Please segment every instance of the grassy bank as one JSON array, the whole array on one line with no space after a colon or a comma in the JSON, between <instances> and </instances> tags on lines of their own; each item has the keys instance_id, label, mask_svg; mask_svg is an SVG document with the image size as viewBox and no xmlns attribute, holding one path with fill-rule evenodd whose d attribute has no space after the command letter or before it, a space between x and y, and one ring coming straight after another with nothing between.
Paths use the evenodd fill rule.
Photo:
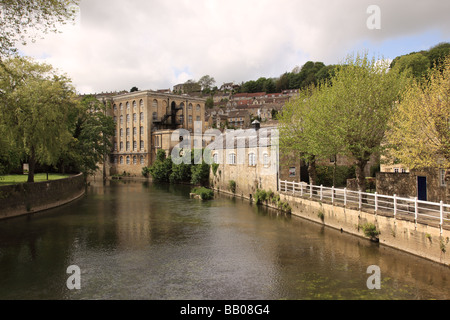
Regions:
<instances>
[{"instance_id":1,"label":"grassy bank","mask_svg":"<svg viewBox=\"0 0 450 320\"><path fill-rule=\"evenodd\" d=\"M26 183L28 179L28 175L2 175L4 176L0 176L0 186L5 185L11 185L23 183ZM67 178L71 175L56 174L50 173L48 175L48 180L57 180ZM40 174L35 174L35 182L40 182L47 181L47 174L45 173L38 173Z\"/></svg>"}]
</instances>

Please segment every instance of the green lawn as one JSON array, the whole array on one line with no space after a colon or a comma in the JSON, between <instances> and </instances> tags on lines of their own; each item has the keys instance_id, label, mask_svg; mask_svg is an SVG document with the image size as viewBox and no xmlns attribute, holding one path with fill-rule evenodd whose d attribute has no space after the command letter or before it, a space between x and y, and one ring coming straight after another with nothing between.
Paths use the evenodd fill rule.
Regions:
<instances>
[{"instance_id":1,"label":"green lawn","mask_svg":"<svg viewBox=\"0 0 450 320\"><path fill-rule=\"evenodd\" d=\"M26 183L28 179L28 175L2 175L4 176L0 176L0 186L5 185L11 185L15 184ZM71 175L55 174L50 173L48 176L49 180L57 180L66 178L70 176ZM45 173L40 173L35 175L34 179L36 183L37 182L47 181L47 174Z\"/></svg>"}]
</instances>

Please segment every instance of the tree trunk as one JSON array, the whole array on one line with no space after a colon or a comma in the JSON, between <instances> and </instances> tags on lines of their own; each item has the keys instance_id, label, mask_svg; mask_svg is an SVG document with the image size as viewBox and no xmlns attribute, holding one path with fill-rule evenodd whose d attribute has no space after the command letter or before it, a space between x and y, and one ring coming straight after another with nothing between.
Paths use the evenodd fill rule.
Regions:
<instances>
[{"instance_id":1,"label":"tree trunk","mask_svg":"<svg viewBox=\"0 0 450 320\"><path fill-rule=\"evenodd\" d=\"M317 173L316 162L316 158L315 156L311 156L309 161L308 170L309 178L311 186L312 185L316 185L317 181Z\"/></svg>"},{"instance_id":2,"label":"tree trunk","mask_svg":"<svg viewBox=\"0 0 450 320\"><path fill-rule=\"evenodd\" d=\"M365 168L367 164L367 160L358 160L356 166L356 182L357 180L358 189L362 191L362 192L366 192L366 185Z\"/></svg>"},{"instance_id":3,"label":"tree trunk","mask_svg":"<svg viewBox=\"0 0 450 320\"><path fill-rule=\"evenodd\" d=\"M29 160L29 166L28 181L26 182L30 183L34 183L35 165L36 165L35 154L34 148L31 149L31 154Z\"/></svg>"}]
</instances>

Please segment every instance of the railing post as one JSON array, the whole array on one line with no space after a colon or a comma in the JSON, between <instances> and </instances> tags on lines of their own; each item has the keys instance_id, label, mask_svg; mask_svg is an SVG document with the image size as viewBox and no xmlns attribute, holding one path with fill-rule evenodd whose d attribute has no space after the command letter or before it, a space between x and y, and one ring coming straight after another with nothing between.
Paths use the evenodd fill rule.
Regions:
<instances>
[{"instance_id":1,"label":"railing post","mask_svg":"<svg viewBox=\"0 0 450 320\"><path fill-rule=\"evenodd\" d=\"M314 185L310 184L310 196L311 200L313 196L313 186Z\"/></svg>"},{"instance_id":2,"label":"railing post","mask_svg":"<svg viewBox=\"0 0 450 320\"><path fill-rule=\"evenodd\" d=\"M320 188L320 199L322 202L323 198L323 185L321 185Z\"/></svg>"},{"instance_id":3,"label":"railing post","mask_svg":"<svg viewBox=\"0 0 450 320\"><path fill-rule=\"evenodd\" d=\"M396 218L397 212L397 196L395 193L393 198L394 200L394 218Z\"/></svg>"},{"instance_id":4,"label":"railing post","mask_svg":"<svg viewBox=\"0 0 450 320\"><path fill-rule=\"evenodd\" d=\"M347 202L347 188L344 188L344 205L346 208Z\"/></svg>"},{"instance_id":5,"label":"railing post","mask_svg":"<svg viewBox=\"0 0 450 320\"><path fill-rule=\"evenodd\" d=\"M293 180L292 184L293 188L293 196L295 196L295 183Z\"/></svg>"},{"instance_id":6,"label":"railing post","mask_svg":"<svg viewBox=\"0 0 450 320\"><path fill-rule=\"evenodd\" d=\"M378 194L376 191L374 195L375 196L374 200L375 202L374 207L375 205L375 213L379 212L378 211Z\"/></svg>"},{"instance_id":7,"label":"railing post","mask_svg":"<svg viewBox=\"0 0 450 320\"><path fill-rule=\"evenodd\" d=\"M300 194L302 198L303 196L303 183L300 183L300 191L301 193Z\"/></svg>"},{"instance_id":8,"label":"railing post","mask_svg":"<svg viewBox=\"0 0 450 320\"><path fill-rule=\"evenodd\" d=\"M415 206L415 223L417 226L418 216L418 198L416 197L414 198Z\"/></svg>"},{"instance_id":9,"label":"railing post","mask_svg":"<svg viewBox=\"0 0 450 320\"><path fill-rule=\"evenodd\" d=\"M444 211L443 202L441 199L440 204L440 232L442 236L443 233L443 215Z\"/></svg>"},{"instance_id":10,"label":"railing post","mask_svg":"<svg viewBox=\"0 0 450 320\"><path fill-rule=\"evenodd\" d=\"M362 207L362 192L360 189L358 194L359 200L359 208L361 211Z\"/></svg>"},{"instance_id":11,"label":"railing post","mask_svg":"<svg viewBox=\"0 0 450 320\"><path fill-rule=\"evenodd\" d=\"M332 188L332 204L334 204L334 185Z\"/></svg>"}]
</instances>

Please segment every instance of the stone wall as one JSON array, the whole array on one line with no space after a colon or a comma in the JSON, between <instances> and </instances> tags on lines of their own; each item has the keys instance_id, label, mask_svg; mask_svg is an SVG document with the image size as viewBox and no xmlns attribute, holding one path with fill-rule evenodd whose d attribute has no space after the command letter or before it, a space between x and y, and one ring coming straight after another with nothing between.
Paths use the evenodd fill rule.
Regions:
<instances>
[{"instance_id":1,"label":"stone wall","mask_svg":"<svg viewBox=\"0 0 450 320\"><path fill-rule=\"evenodd\" d=\"M0 219L9 218L32 213L53 208L70 202L84 195L86 188L84 175L80 174L79 175L71 177L65 179L35 183L27 183L0 187Z\"/></svg>"},{"instance_id":2,"label":"stone wall","mask_svg":"<svg viewBox=\"0 0 450 320\"><path fill-rule=\"evenodd\" d=\"M366 212L325 203L316 202L306 199L294 197L288 195L282 194L281 197L283 201L288 201L292 209L292 214L334 228L343 232L351 234L368 239L364 234L361 226L367 223L371 223L375 225L377 230L380 231L379 238L379 244L388 246L394 248L449 266L450 264L450 254L446 253L450 245L449 241L450 231L446 229L442 229L442 235L439 227L422 224L417 224L413 221L407 221Z\"/></svg>"}]
</instances>

